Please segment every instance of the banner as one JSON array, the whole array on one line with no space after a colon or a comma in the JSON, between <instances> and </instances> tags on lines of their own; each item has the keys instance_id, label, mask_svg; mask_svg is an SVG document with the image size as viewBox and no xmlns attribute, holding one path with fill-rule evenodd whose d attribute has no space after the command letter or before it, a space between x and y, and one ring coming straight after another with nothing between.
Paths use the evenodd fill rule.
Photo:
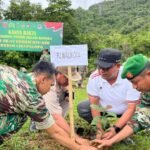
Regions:
<instances>
[{"instance_id":1,"label":"banner","mask_svg":"<svg viewBox=\"0 0 150 150\"><path fill-rule=\"evenodd\" d=\"M44 49L49 49L50 45L60 45L62 44L63 32L63 23L59 22L40 22L22 21L18 21L4 20L0 20L0 50L6 50L25 51L40 52Z\"/></svg>"}]
</instances>

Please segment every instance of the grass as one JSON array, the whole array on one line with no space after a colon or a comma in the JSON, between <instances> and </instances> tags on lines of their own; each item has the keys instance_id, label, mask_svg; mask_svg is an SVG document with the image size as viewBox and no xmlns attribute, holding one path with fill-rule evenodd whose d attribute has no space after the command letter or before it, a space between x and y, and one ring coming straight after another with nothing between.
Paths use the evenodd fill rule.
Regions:
<instances>
[{"instance_id":1,"label":"grass","mask_svg":"<svg viewBox=\"0 0 150 150\"><path fill-rule=\"evenodd\" d=\"M51 138L45 132L41 131L38 133L30 133L28 128L29 128L30 121L28 118L28 120L23 127L18 133L13 135L10 139L5 140L5 142L1 145L0 146L0 150L67 150L67 149L57 143ZM142 131L144 132L140 132L132 137L132 138L136 144L134 145L126 145L123 143L119 143L110 148L110 150L150 150L150 132L148 132ZM86 89L84 88L82 89L75 89L75 93L74 108L74 114L75 124L78 124L78 126L82 126L83 127L87 130L89 130L90 126L83 120L78 116L77 109L76 110L77 105L80 101L88 99L87 98Z\"/></svg>"}]
</instances>

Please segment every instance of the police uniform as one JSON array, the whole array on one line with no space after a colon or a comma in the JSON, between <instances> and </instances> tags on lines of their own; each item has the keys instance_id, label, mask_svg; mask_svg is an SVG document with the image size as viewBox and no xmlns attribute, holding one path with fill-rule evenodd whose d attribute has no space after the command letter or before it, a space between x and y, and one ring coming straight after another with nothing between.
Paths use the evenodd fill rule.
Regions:
<instances>
[{"instance_id":1,"label":"police uniform","mask_svg":"<svg viewBox=\"0 0 150 150\"><path fill-rule=\"evenodd\" d=\"M58 114L64 117L66 116L68 109L69 105L69 101L70 100L66 99L66 94L65 96L66 91L60 86L56 83L53 87L51 87L50 91L44 95L43 94L44 101L45 99L46 106L51 114Z\"/></svg>"}]
</instances>

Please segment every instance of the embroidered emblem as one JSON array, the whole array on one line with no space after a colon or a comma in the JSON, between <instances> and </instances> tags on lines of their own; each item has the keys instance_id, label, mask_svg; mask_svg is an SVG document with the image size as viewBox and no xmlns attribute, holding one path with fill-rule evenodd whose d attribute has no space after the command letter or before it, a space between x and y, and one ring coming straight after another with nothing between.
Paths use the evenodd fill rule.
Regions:
<instances>
[{"instance_id":1,"label":"embroidered emblem","mask_svg":"<svg viewBox=\"0 0 150 150\"><path fill-rule=\"evenodd\" d=\"M126 77L130 79L131 78L133 78L133 74L130 72L129 71L126 75Z\"/></svg>"}]
</instances>

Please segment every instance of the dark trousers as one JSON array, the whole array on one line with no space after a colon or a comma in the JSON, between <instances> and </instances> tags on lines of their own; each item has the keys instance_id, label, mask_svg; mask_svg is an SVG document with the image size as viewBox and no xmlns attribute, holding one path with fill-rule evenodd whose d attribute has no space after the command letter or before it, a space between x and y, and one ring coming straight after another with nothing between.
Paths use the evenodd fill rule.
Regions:
<instances>
[{"instance_id":1,"label":"dark trousers","mask_svg":"<svg viewBox=\"0 0 150 150\"><path fill-rule=\"evenodd\" d=\"M91 111L90 104L89 100L85 100L85 101L79 103L77 107L78 112L79 116L88 122L91 123L93 119L92 116ZM117 115L117 117L121 117L121 115ZM103 115L103 113L100 114Z\"/></svg>"}]
</instances>

